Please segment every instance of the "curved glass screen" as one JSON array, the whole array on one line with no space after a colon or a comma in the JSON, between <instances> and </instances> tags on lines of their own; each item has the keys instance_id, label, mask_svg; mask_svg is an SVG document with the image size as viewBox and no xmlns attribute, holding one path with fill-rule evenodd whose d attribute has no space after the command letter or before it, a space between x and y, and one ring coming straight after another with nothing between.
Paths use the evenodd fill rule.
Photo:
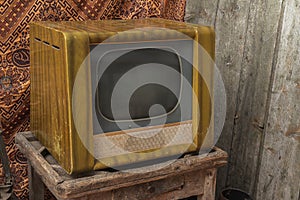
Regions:
<instances>
[{"instance_id":1,"label":"curved glass screen","mask_svg":"<svg viewBox=\"0 0 300 200\"><path fill-rule=\"evenodd\" d=\"M97 116L105 119L109 121L118 121L135 120L137 121L164 116L174 111L179 104L181 92L181 63L180 58L175 52L170 49L156 48L143 48L128 51L122 55L120 51L112 51L105 54L98 62L98 67L103 66L107 66L104 72L102 72L97 85L95 97L95 106Z\"/></svg>"}]
</instances>

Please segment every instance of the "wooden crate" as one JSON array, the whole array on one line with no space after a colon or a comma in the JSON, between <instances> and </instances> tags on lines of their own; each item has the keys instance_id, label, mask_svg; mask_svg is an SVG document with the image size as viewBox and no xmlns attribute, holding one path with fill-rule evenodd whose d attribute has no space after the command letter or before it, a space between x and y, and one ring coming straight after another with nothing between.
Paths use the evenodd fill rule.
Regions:
<instances>
[{"instance_id":1,"label":"wooden crate","mask_svg":"<svg viewBox=\"0 0 300 200\"><path fill-rule=\"evenodd\" d=\"M94 171L89 174L82 175L76 177L68 175L33 135L31 132L18 133L15 140L20 150L27 157L29 164L30 199L44 199L44 183L57 199L131 199L143 199L180 199L195 196L200 200L215 200L216 171L218 167L225 165L227 161L227 153L218 148L214 148L214 150L206 156L202 155L193 155L189 154L158 170L148 170L158 168L161 164L149 166L147 172L133 173L119 171L115 172L107 171ZM137 171L142 169L140 167L134 170Z\"/></svg>"}]
</instances>

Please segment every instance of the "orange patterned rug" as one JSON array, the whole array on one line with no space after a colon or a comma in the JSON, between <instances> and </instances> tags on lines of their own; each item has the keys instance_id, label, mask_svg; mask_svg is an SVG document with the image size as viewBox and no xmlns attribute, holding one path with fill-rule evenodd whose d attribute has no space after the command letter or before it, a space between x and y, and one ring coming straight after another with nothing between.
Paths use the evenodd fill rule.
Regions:
<instances>
[{"instance_id":1,"label":"orange patterned rug","mask_svg":"<svg viewBox=\"0 0 300 200\"><path fill-rule=\"evenodd\" d=\"M14 193L21 199L28 199L28 186L26 158L22 155L16 147L14 141L15 134L18 132L29 130L30 77L29 70L30 65L29 52L29 29L28 25L31 21L44 20L52 20L56 21L65 20L78 20L121 19L155 17L160 17L182 21L184 16L185 0L0 0L0 56L0 116L2 127L4 132L3 136L7 146L7 151L11 163L11 167L15 180ZM0 168L0 174L4 174ZM0 182L4 179L0 177Z\"/></svg>"}]
</instances>

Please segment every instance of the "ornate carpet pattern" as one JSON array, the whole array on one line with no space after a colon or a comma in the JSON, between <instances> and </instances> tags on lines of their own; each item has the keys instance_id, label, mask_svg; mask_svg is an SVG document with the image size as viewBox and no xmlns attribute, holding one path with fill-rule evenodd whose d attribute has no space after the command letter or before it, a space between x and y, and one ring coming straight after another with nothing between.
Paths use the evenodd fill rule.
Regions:
<instances>
[{"instance_id":1,"label":"ornate carpet pattern","mask_svg":"<svg viewBox=\"0 0 300 200\"><path fill-rule=\"evenodd\" d=\"M28 199L28 186L26 158L22 155L16 147L14 141L15 134L18 132L29 130L30 77L29 70L30 65L29 50L29 28L28 24L32 21L43 20L51 20L55 21L68 20L80 20L121 19L155 17L160 17L182 21L184 16L185 0L0 0L0 121L2 125L4 139L7 146L6 148L11 162L11 167L15 180L14 193L21 199ZM2 169L0 173L3 177ZM4 178L0 178L0 181Z\"/></svg>"}]
</instances>

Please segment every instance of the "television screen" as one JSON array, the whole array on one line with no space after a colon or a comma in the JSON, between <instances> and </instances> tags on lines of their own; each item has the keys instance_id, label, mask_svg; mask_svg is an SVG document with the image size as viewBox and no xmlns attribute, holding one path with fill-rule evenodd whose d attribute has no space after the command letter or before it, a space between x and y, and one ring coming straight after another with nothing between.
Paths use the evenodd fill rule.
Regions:
<instances>
[{"instance_id":1,"label":"television screen","mask_svg":"<svg viewBox=\"0 0 300 200\"><path fill-rule=\"evenodd\" d=\"M147 42L136 44L130 43L120 46L116 44L91 46L91 68L93 84L92 85L94 93L93 102L94 119L93 120L94 134L123 130L141 127L152 126L189 120L192 118L192 91L191 87L192 75L192 65L185 60L182 56L184 52L189 58L192 54L191 49L191 41L183 41L178 40L166 42L162 45L156 42Z\"/></svg>"}]
</instances>

